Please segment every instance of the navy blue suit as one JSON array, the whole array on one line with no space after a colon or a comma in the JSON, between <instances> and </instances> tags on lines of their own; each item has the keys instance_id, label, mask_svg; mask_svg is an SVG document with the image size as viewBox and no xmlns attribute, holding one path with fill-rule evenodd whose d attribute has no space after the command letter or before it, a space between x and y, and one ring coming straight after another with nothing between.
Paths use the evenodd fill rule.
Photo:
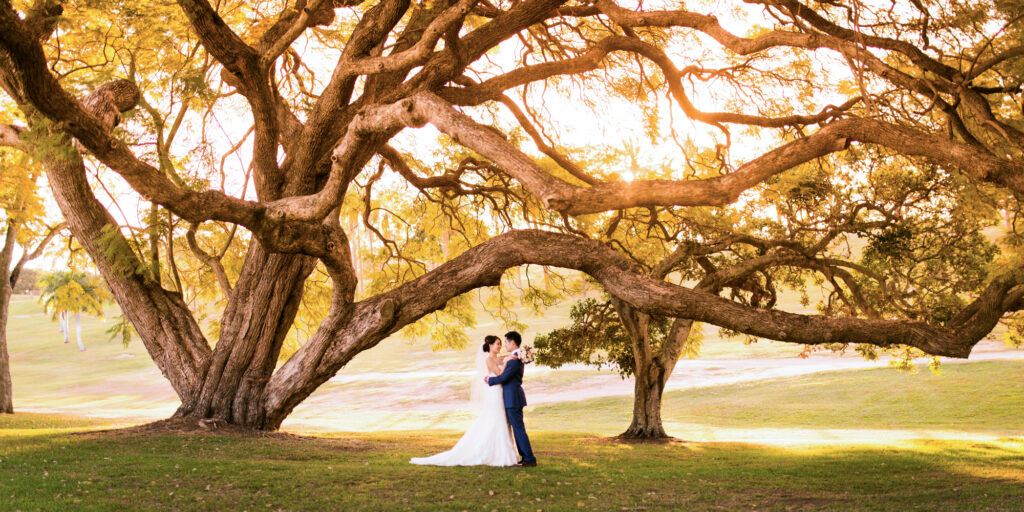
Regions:
<instances>
[{"instance_id":1,"label":"navy blue suit","mask_svg":"<svg viewBox=\"0 0 1024 512\"><path fill-rule=\"evenodd\" d=\"M503 385L503 398L507 417L515 439L518 451L524 463L535 463L536 459L533 453L525 428L523 417L523 407L527 405L525 394L521 386L524 370L524 364L519 359L510 359L507 364L502 374L496 377L491 377L486 381L490 385Z\"/></svg>"}]
</instances>

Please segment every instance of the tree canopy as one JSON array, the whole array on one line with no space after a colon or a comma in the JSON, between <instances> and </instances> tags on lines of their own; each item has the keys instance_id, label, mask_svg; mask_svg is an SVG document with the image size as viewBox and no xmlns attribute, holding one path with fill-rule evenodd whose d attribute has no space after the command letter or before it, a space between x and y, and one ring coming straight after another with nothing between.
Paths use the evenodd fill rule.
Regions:
<instances>
[{"instance_id":1,"label":"tree canopy","mask_svg":"<svg viewBox=\"0 0 1024 512\"><path fill-rule=\"evenodd\" d=\"M469 290L497 285L509 269L534 264L582 271L629 310L654 317L713 324L739 333L807 345L913 348L934 355L963 357L1002 320L1015 327L1024 287L1016 220L1024 179L1021 95L1021 3L1013 1L909 2L758 0L712 4L542 0L221 2L182 0L176 5L0 0L0 84L14 108L0 126L0 143L41 161L54 196L73 234L93 259L130 322L183 401L178 416L221 419L262 428L276 428L292 408L363 350L437 310L461 319ZM802 289L821 314L788 313L774 307L779 286ZM310 334L275 371L278 358L294 325ZM607 133L641 127L628 147ZM533 290L527 298L544 304L556 296ZM551 290L568 286L551 273Z\"/></svg>"}]
</instances>

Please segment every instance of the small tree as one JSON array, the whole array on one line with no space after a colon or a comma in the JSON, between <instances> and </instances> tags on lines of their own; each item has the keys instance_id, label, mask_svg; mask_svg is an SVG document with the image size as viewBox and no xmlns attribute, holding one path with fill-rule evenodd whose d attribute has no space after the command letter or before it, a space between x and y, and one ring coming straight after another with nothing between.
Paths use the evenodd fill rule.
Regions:
<instances>
[{"instance_id":1,"label":"small tree","mask_svg":"<svg viewBox=\"0 0 1024 512\"><path fill-rule=\"evenodd\" d=\"M655 439L668 437L662 425L661 414L662 393L668 380L680 356L695 357L699 352L702 333L693 321L641 314L620 300L607 296L601 301L591 298L584 299L573 305L570 312L571 325L538 336L535 341L540 361L555 368L571 362L613 367L625 378L632 376L635 380L633 419L629 427L620 437L635 439Z\"/></svg>"},{"instance_id":2,"label":"small tree","mask_svg":"<svg viewBox=\"0 0 1024 512\"><path fill-rule=\"evenodd\" d=\"M64 335L64 342L68 343L69 333L68 318L69 314L74 314L76 321L76 331L77 341L80 351L86 351L81 335L81 313L91 314L99 317L103 317L103 304L111 298L99 278L79 271L71 270L54 272L46 274L40 279L39 284L41 290L40 301L43 305L45 311L52 314L54 319L61 322Z\"/></svg>"},{"instance_id":3,"label":"small tree","mask_svg":"<svg viewBox=\"0 0 1024 512\"><path fill-rule=\"evenodd\" d=\"M33 271L23 268L27 262L40 256L45 248L63 227L63 223L49 227L44 224L45 211L37 191L36 181L42 170L37 166L28 165L28 159L24 157L12 157L4 151L0 151L0 213L5 230L0 246L0 413L13 413L13 397L6 337L6 330L11 296L17 289L18 284L27 280L23 278ZM20 257L14 258L19 247L21 251Z\"/></svg>"}]
</instances>

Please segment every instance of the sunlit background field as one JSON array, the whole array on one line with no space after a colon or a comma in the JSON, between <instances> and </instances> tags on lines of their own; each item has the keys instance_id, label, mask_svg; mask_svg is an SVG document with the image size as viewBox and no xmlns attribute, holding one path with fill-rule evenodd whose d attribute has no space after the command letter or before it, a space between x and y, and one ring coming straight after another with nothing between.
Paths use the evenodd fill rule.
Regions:
<instances>
[{"instance_id":1,"label":"sunlit background field","mask_svg":"<svg viewBox=\"0 0 1024 512\"><path fill-rule=\"evenodd\" d=\"M959 437L986 438L1024 434L1020 413L1024 398L1024 351L1009 350L998 341L985 341L967 363L946 360L937 374L921 363L915 372L895 370L885 361L867 361L856 355L817 354L800 359L798 346L763 341L749 344L708 331L700 359L681 360L670 382L663 411L667 429L674 436L689 440L720 440L783 444L866 440ZM126 347L106 334L110 321L82 319L86 352L80 352L74 342L65 345L55 323L43 314L34 296L16 296L12 302L9 336L16 410L138 422L154 421L172 415L178 401L137 338ZM476 344L461 350L432 351L426 341L393 338L360 355L295 411L284 425L284 430L326 432L436 429L459 430L469 424L468 390ZM527 412L532 429L615 435L628 426L632 405L632 380L621 378L615 371L578 365L553 369L542 366L529 366L525 386L531 405ZM542 319L522 315L529 327L527 338L568 322L565 307L548 312ZM503 333L505 328L481 313L481 323L468 334L475 340L487 333Z\"/></svg>"}]
</instances>

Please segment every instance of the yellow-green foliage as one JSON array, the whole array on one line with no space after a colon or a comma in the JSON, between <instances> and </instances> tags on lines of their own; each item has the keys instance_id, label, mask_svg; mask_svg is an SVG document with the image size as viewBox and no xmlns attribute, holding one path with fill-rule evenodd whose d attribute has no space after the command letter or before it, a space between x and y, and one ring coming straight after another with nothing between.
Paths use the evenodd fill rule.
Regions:
<instances>
[{"instance_id":1,"label":"yellow-green foliage","mask_svg":"<svg viewBox=\"0 0 1024 512\"><path fill-rule=\"evenodd\" d=\"M99 277L74 270L60 271L44 274L40 279L38 285L41 290L40 301L43 305L46 312L51 314L55 320L60 313L84 313L99 317L103 317L103 304L112 298Z\"/></svg>"}]
</instances>

